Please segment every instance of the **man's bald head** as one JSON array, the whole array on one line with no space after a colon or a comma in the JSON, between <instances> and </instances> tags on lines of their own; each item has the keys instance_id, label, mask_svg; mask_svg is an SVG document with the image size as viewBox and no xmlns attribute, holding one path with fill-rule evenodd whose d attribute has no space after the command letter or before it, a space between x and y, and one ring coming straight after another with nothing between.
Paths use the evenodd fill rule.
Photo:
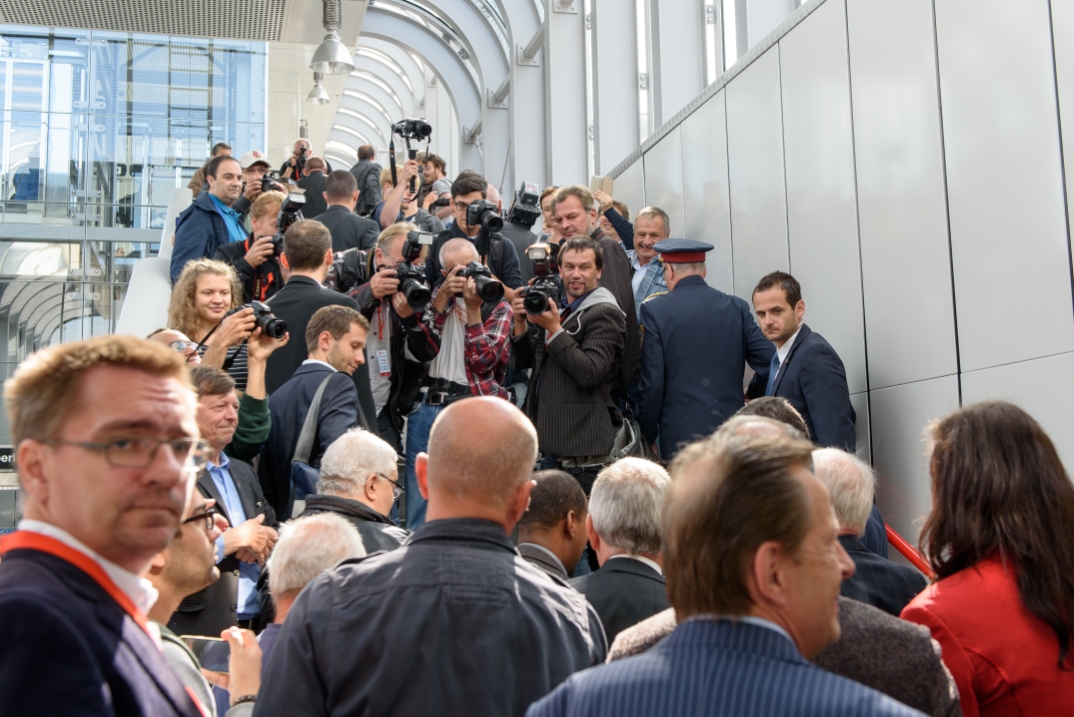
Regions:
<instances>
[{"instance_id":1,"label":"man's bald head","mask_svg":"<svg viewBox=\"0 0 1074 717\"><path fill-rule=\"evenodd\" d=\"M454 238L446 242L439 251L439 261L444 271L449 271L457 265L465 265L480 258L474 244L466 238Z\"/></svg>"},{"instance_id":2,"label":"man's bald head","mask_svg":"<svg viewBox=\"0 0 1074 717\"><path fill-rule=\"evenodd\" d=\"M502 199L496 187L492 183L487 183L487 200L497 206L498 209L502 210Z\"/></svg>"},{"instance_id":3,"label":"man's bald head","mask_svg":"<svg viewBox=\"0 0 1074 717\"><path fill-rule=\"evenodd\" d=\"M452 404L439 415L433 425L428 442L427 475L429 511L432 515L440 501L452 504L456 511L472 504L501 512L507 509L521 486L530 479L537 453L537 436L531 422L511 403L494 397L473 397ZM479 510L474 517L484 517Z\"/></svg>"}]
</instances>

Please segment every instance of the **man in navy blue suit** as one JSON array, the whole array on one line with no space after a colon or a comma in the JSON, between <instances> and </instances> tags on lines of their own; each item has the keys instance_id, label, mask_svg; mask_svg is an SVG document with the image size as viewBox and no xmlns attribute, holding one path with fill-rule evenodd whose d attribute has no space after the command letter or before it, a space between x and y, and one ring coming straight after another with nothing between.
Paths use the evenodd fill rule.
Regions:
<instances>
[{"instance_id":1,"label":"man in navy blue suit","mask_svg":"<svg viewBox=\"0 0 1074 717\"><path fill-rule=\"evenodd\" d=\"M811 440L819 446L837 447L852 453L856 448L855 425L856 416L850 401L845 369L838 355L828 342L803 322L805 307L799 282L786 272L775 271L762 278L753 292L754 309L764 335L775 344L776 351L771 360L765 395L784 397L800 413L809 428Z\"/></svg>"},{"instance_id":2,"label":"man in navy blue suit","mask_svg":"<svg viewBox=\"0 0 1074 717\"><path fill-rule=\"evenodd\" d=\"M530 707L528 717L564 716L673 717L704 714L710 717L741 715L909 716L922 714L872 689L816 667L807 661L840 636L838 599L841 581L854 573L854 565L837 540L838 528L825 487L809 470L813 445L806 441L772 436L716 436L685 448L672 466L674 475L664 511L665 570L669 600L679 621L672 634L643 654L575 674L553 692Z\"/></svg>"},{"instance_id":3,"label":"man in navy blue suit","mask_svg":"<svg viewBox=\"0 0 1074 717\"><path fill-rule=\"evenodd\" d=\"M156 597L149 581L139 577L176 535L197 471L206 464L210 447L198 437L193 394L183 357L166 346L128 336L105 336L41 350L25 361L5 387L5 400L26 504L17 532L0 539L0 715L199 716L203 713L164 658L151 633L146 615Z\"/></svg>"},{"instance_id":4,"label":"man in navy blue suit","mask_svg":"<svg viewBox=\"0 0 1074 717\"><path fill-rule=\"evenodd\" d=\"M659 435L659 456L669 461L684 444L709 435L744 405L742 382L747 363L757 372L747 392L751 398L761 396L774 348L761 332L745 300L724 293L706 284L705 252L712 250L713 245L685 239L665 239L654 246L664 264L664 274L670 293L653 295L641 304L642 338L641 377L639 388L639 422L646 439L655 444Z\"/></svg>"}]
</instances>

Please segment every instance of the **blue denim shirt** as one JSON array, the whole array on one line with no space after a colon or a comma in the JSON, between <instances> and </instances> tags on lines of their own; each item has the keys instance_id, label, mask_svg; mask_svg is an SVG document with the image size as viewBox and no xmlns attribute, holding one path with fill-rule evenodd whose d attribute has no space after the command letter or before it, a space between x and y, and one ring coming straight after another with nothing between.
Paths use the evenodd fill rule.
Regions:
<instances>
[{"instance_id":1,"label":"blue denim shirt","mask_svg":"<svg viewBox=\"0 0 1074 717\"><path fill-rule=\"evenodd\" d=\"M634 296L636 313L640 323L640 308L643 301L651 295L669 291L664 276L664 268L658 257L654 257L646 266L640 266L635 250L629 250L627 254L632 266L635 270L635 280L639 272L642 276L639 283L634 283Z\"/></svg>"},{"instance_id":2,"label":"blue denim shirt","mask_svg":"<svg viewBox=\"0 0 1074 717\"><path fill-rule=\"evenodd\" d=\"M233 528L243 524L247 519L237 488L228 468L230 460L226 454L221 453L219 466L209 462L207 469L224 501L226 509ZM256 584L261 568L255 563L240 562L240 574L237 604L240 619L248 619L260 613ZM217 563L224 559L224 539L222 534L215 542Z\"/></svg>"}]
</instances>

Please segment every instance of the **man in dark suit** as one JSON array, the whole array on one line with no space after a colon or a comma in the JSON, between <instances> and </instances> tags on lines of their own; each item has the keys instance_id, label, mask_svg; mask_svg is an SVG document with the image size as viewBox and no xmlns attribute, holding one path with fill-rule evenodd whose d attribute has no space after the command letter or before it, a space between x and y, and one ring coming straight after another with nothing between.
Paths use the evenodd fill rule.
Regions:
<instances>
[{"instance_id":1,"label":"man in dark suit","mask_svg":"<svg viewBox=\"0 0 1074 717\"><path fill-rule=\"evenodd\" d=\"M742 377L747 364L757 372L746 395L760 397L767 375L767 367L774 352L773 346L762 334L744 300L724 293L706 284L705 253L714 247L706 243L682 239L666 239L654 245L664 262L664 274L670 293L650 296L641 306L643 332L639 421L646 440L655 443L659 435L659 456L668 461L688 442L709 435L743 406Z\"/></svg>"},{"instance_id":2,"label":"man in dark suit","mask_svg":"<svg viewBox=\"0 0 1074 717\"><path fill-rule=\"evenodd\" d=\"M315 312L322 307L340 305L357 310L358 306L354 299L323 286L333 259L331 235L323 225L314 220L304 220L293 225L285 233L283 258L291 272L285 287L267 302L275 315L287 323L288 331L294 339L271 355L266 368L266 388L270 395L291 378L300 365L308 358L308 349L304 341L308 322ZM367 367L364 361L353 372L353 379L359 398L359 423L368 430L377 432L377 421Z\"/></svg>"},{"instance_id":3,"label":"man in dark suit","mask_svg":"<svg viewBox=\"0 0 1074 717\"><path fill-rule=\"evenodd\" d=\"M198 397L197 421L201 437L209 442L213 453L205 469L198 474L197 488L205 498L215 500L216 511L225 518L230 528L216 539L216 561L221 575L220 579L202 590L186 597L172 615L167 626L177 634L217 636L225 629L235 625L251 629L260 613L259 594L257 587L260 568L277 540L275 513L264 497L253 467L222 452L231 441L237 427L239 400L235 391L235 382L228 374L214 367L200 365L191 374Z\"/></svg>"},{"instance_id":4,"label":"man in dark suit","mask_svg":"<svg viewBox=\"0 0 1074 717\"><path fill-rule=\"evenodd\" d=\"M359 191L353 174L345 170L336 170L329 175L324 183L323 194L326 208L316 219L329 229L332 237L332 250L337 253L351 249L368 250L373 248L382 228L373 220L353 213L359 197Z\"/></svg>"},{"instance_id":5,"label":"man in dark suit","mask_svg":"<svg viewBox=\"0 0 1074 717\"><path fill-rule=\"evenodd\" d=\"M297 186L304 190L305 202L302 208L303 217L307 219L317 218L326 211L327 207L325 196L326 178L325 174L327 166L324 159L315 156L309 158L306 163L306 176L297 181Z\"/></svg>"},{"instance_id":6,"label":"man in dark suit","mask_svg":"<svg viewBox=\"0 0 1074 717\"><path fill-rule=\"evenodd\" d=\"M270 396L271 430L262 452L259 467L261 485L268 499L282 520L288 520L292 516L291 466L301 430L316 393L321 385L327 381L320 401L316 439L308 460L309 465L317 467L325 451L334 441L359 422L359 405L357 393L350 376L365 360L364 350L369 323L357 310L346 306L329 306L318 310L310 320L304 334L309 358L299 366L290 380Z\"/></svg>"},{"instance_id":7,"label":"man in dark suit","mask_svg":"<svg viewBox=\"0 0 1074 717\"><path fill-rule=\"evenodd\" d=\"M588 511L586 496L573 476L557 469L534 472L529 508L520 519L518 525L518 551L526 561L547 573L565 581L572 575L585 549L587 541L586 522Z\"/></svg>"},{"instance_id":8,"label":"man in dark suit","mask_svg":"<svg viewBox=\"0 0 1074 717\"><path fill-rule=\"evenodd\" d=\"M853 455L834 448L814 450L813 457L815 475L827 486L835 514L840 526L839 540L856 565L855 574L843 581L840 594L867 603L898 617L905 606L928 585L927 579L918 570L898 564L867 550L861 542L873 505L875 474L870 466Z\"/></svg>"},{"instance_id":9,"label":"man in dark suit","mask_svg":"<svg viewBox=\"0 0 1074 717\"><path fill-rule=\"evenodd\" d=\"M657 464L638 458L624 458L601 471L592 489L589 515L586 520L586 532L602 569L570 580L571 584L582 593L597 611L609 640L613 640L619 632L667 608L668 604L662 561L661 510L670 479L666 471Z\"/></svg>"},{"instance_id":10,"label":"man in dark suit","mask_svg":"<svg viewBox=\"0 0 1074 717\"><path fill-rule=\"evenodd\" d=\"M852 452L856 449L855 424L856 416L850 401L845 369L838 355L826 340L802 322L805 311L800 284L786 272L775 271L763 277L753 292L754 309L765 336L775 344L776 352L771 358L765 395L785 397L802 416L809 428L811 441L821 446L833 446Z\"/></svg>"},{"instance_id":11,"label":"man in dark suit","mask_svg":"<svg viewBox=\"0 0 1074 717\"><path fill-rule=\"evenodd\" d=\"M152 601L149 585L139 577L177 534L195 474L189 469L204 467L210 450L198 436L187 371L182 355L167 347L129 336L111 335L42 349L24 362L5 386L5 398L25 501L18 530L0 541L0 715L115 715L119 717L198 717L204 713L171 669L150 633L146 614Z\"/></svg>"},{"instance_id":12,"label":"man in dark suit","mask_svg":"<svg viewBox=\"0 0 1074 717\"><path fill-rule=\"evenodd\" d=\"M543 458L541 468L546 469L568 466L588 493L597 470L584 468L605 462L613 446L621 420L612 392L618 376L626 332L626 316L609 290L599 285L605 251L587 236L564 241L559 254L559 265L564 287L562 306L556 306L550 297L547 311L527 314L522 295L513 301L514 323L512 339L517 368L532 368L533 372L524 407L527 414L536 426Z\"/></svg>"},{"instance_id":13,"label":"man in dark suit","mask_svg":"<svg viewBox=\"0 0 1074 717\"><path fill-rule=\"evenodd\" d=\"M814 666L807 661L839 638L839 585L855 567L838 542L835 520L824 485L810 471L812 444L798 438L716 435L684 449L673 466L675 473L664 508L664 561L670 602L680 620L674 631L645 654L579 673L530 708L528 717L552 715L631 717L705 715L781 714L843 716L899 715L908 717L920 714L877 691Z\"/></svg>"}]
</instances>

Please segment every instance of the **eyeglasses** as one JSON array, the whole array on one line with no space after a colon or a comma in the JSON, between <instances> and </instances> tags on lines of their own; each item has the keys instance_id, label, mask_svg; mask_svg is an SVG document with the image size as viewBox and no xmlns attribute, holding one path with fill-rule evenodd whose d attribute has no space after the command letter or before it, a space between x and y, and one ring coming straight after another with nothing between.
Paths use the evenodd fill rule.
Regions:
<instances>
[{"instance_id":1,"label":"eyeglasses","mask_svg":"<svg viewBox=\"0 0 1074 717\"><path fill-rule=\"evenodd\" d=\"M397 500L402 494L404 492L402 487L398 483L398 482L390 478L383 474L376 473L377 476L389 482L394 486L393 491L393 500Z\"/></svg>"},{"instance_id":2,"label":"eyeglasses","mask_svg":"<svg viewBox=\"0 0 1074 717\"><path fill-rule=\"evenodd\" d=\"M169 346L178 352L183 352L189 349L196 349L198 344L192 341L187 341L177 340L169 343Z\"/></svg>"},{"instance_id":3,"label":"eyeglasses","mask_svg":"<svg viewBox=\"0 0 1074 717\"><path fill-rule=\"evenodd\" d=\"M49 445L70 445L80 447L86 450L103 452L106 460L112 467L131 468L146 468L152 463L161 445L168 445L177 461L197 470L205 467L212 452L211 445L203 440L189 437L165 439L161 439L144 436L118 437L108 442L86 442L52 439L41 441Z\"/></svg>"},{"instance_id":4,"label":"eyeglasses","mask_svg":"<svg viewBox=\"0 0 1074 717\"><path fill-rule=\"evenodd\" d=\"M190 517L183 521L182 524L186 524L193 523L200 520L203 521L206 532L211 532L215 526L215 516L219 514L219 511L214 507L210 507L204 512Z\"/></svg>"}]
</instances>

